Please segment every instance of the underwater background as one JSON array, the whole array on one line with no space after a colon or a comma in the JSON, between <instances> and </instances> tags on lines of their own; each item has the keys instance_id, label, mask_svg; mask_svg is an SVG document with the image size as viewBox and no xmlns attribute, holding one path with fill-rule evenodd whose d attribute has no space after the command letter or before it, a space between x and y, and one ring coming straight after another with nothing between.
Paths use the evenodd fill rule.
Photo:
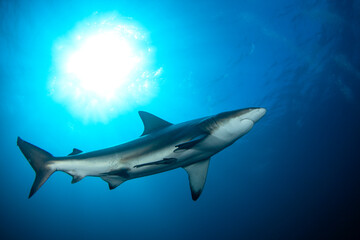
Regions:
<instances>
[{"instance_id":1,"label":"underwater background","mask_svg":"<svg viewBox=\"0 0 360 240\"><path fill-rule=\"evenodd\" d=\"M43 1L1 0L0 5L0 109L1 113L0 202L0 239L360 239L360 109L359 105L360 75L360 1L352 0L341 1L321 0L266 1L254 0L230 1L117 1L113 0L85 1ZM267 113L248 134L212 158L204 191L196 202L192 201L186 171L179 169L129 181L110 192L106 183L99 178L89 177L72 186L70 175L57 171L31 199L27 199L35 173L16 145L18 136L57 156L68 155L74 147L86 151L109 147L132 140L141 135L143 127L137 111L142 110L150 112L172 123L177 123L222 112L247 107L266 107ZM110 113L103 111L99 117L79 103L68 91L56 94L59 89L52 89L51 80L57 73L54 45L75 29L79 22L109 13L136 23L147 35L146 43L155 50L148 68L152 71L162 70L157 79L150 77L156 86L152 92L134 92L132 98L115 102Z\"/></svg>"}]
</instances>

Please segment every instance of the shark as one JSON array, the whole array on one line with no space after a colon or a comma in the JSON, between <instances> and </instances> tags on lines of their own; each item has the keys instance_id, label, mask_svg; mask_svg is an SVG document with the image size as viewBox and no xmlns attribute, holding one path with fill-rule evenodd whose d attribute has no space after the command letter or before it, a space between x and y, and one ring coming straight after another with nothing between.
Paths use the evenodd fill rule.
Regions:
<instances>
[{"instance_id":1,"label":"shark","mask_svg":"<svg viewBox=\"0 0 360 240\"><path fill-rule=\"evenodd\" d=\"M83 152L76 148L67 156L56 157L44 150L18 137L17 145L35 172L35 178L29 194L30 199L55 171L62 171L72 176L72 183L76 183L88 176L98 177L107 182L110 190L114 189L123 183L131 179L143 177L183 167L188 174L192 198L195 202L202 193L206 180L211 157L232 144L251 130L255 124L265 115L267 109L258 107L229 111L177 124L173 124L148 112L138 111L144 126L144 130L141 136L134 140L112 147L89 152Z\"/></svg>"}]
</instances>

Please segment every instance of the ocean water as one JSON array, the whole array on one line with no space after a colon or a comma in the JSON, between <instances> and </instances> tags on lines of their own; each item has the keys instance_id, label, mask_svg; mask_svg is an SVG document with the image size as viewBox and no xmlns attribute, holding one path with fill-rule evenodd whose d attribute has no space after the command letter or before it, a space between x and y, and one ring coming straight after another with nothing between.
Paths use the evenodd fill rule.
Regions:
<instances>
[{"instance_id":1,"label":"ocean water","mask_svg":"<svg viewBox=\"0 0 360 240\"><path fill-rule=\"evenodd\" d=\"M221 1L114 1L43 1L1 0L0 5L0 98L1 122L0 193L0 239L245 239L360 239L360 164L359 160L360 112L359 102L360 78L360 0L334 1L327 0ZM128 181L111 192L105 182L98 178L88 177L76 184L70 184L71 176L57 171L31 199L27 199L35 174L15 144L18 136L58 156L69 154L74 147L86 151L105 148L135 139L142 133L143 127L137 111L144 110L176 123L225 111L253 106L267 108L267 113L248 134L212 158L204 191L196 202L192 201L186 171L180 169ZM155 71L161 68L161 76L150 78L155 87L151 92L135 92L133 97L122 101L118 99L108 112L101 110L89 113L83 109L89 99L72 99L71 87L57 96L49 85L57 73L55 45L88 19L113 13L121 19L136 23L147 35L146 43L154 50L148 69ZM127 91L120 88L117 95Z\"/></svg>"}]
</instances>

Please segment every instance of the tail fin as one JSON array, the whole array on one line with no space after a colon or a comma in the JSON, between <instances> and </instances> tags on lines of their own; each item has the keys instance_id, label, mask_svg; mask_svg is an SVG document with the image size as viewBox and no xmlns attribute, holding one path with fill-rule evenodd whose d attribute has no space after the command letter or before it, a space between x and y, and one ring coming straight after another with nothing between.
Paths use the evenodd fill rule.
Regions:
<instances>
[{"instance_id":1,"label":"tail fin","mask_svg":"<svg viewBox=\"0 0 360 240\"><path fill-rule=\"evenodd\" d=\"M47 163L48 161L54 158L51 154L25 141L24 141L19 137L18 136L17 143L17 144L23 154L29 162L34 170L36 174L36 176L29 195L29 198L41 187L55 170L50 168L48 164Z\"/></svg>"}]
</instances>

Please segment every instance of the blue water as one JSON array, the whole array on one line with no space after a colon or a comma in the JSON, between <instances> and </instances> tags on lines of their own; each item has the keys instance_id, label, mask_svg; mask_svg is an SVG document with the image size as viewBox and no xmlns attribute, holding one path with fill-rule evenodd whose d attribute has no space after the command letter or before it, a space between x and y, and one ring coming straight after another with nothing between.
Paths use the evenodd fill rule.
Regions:
<instances>
[{"instance_id":1,"label":"blue water","mask_svg":"<svg viewBox=\"0 0 360 240\"><path fill-rule=\"evenodd\" d=\"M360 110L359 104L360 76L360 1L301 0L243 1L43 1L2 0L0 4L0 98L1 122L0 193L1 239L339 239L360 239L360 164L359 160ZM129 181L112 191L102 179L89 177L72 186L70 175L57 171L31 199L26 199L34 178L34 172L15 144L18 136L58 156L67 155L74 147L87 151L113 146L137 138L144 129L136 111L143 110L153 113L171 122L176 123L229 110L253 106L267 107L267 114L245 137L212 158L204 191L197 202L192 202L186 172L181 169ZM136 106L106 122L85 122L71 114L64 105L54 100L49 93L48 84L53 59L52 50L54 42L96 11L102 13L116 11L119 15L132 18L148 31L152 44L156 49L154 64L164 69L157 94L149 103Z\"/></svg>"}]
</instances>

